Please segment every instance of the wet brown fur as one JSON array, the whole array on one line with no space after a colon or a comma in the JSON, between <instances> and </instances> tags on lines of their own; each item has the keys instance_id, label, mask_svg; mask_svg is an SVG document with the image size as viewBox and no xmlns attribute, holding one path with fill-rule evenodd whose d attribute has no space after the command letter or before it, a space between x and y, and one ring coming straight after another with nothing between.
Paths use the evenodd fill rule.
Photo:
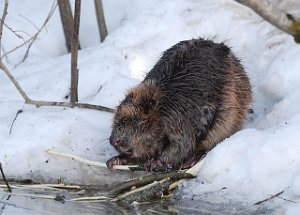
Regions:
<instances>
[{"instance_id":1,"label":"wet brown fur","mask_svg":"<svg viewBox=\"0 0 300 215\"><path fill-rule=\"evenodd\" d=\"M174 167L178 167L190 158L201 155L229 136L240 129L243 123L251 101L251 87L247 76L238 60L232 53L229 48L222 43L218 44L208 40L199 39L180 42L166 51L162 57L154 67L147 75L144 81L135 87L129 90L125 98L118 107L115 116L110 141L123 158L144 161L151 159L158 159L165 165L170 165ZM120 140L116 146L116 139Z\"/></svg>"}]
</instances>

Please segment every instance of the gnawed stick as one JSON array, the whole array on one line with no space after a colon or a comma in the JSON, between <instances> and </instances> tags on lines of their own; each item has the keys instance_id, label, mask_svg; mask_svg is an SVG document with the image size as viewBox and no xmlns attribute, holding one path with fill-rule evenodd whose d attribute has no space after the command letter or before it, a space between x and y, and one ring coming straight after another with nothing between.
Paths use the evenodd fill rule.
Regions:
<instances>
[{"instance_id":1,"label":"gnawed stick","mask_svg":"<svg viewBox=\"0 0 300 215\"><path fill-rule=\"evenodd\" d=\"M174 189L186 179L179 180L182 178L174 178L174 180L172 180L165 174L160 174L163 175L168 178L165 178L159 181L155 181L150 184L147 185L128 192L124 194L120 195L113 200L111 201L117 201L129 203L150 201L156 199L161 199L165 193L169 194L170 191ZM183 173L190 177L187 178L195 178L197 174L202 166L204 162L204 158L202 158L198 163L189 169L184 172ZM176 179L180 181L172 182Z\"/></svg>"},{"instance_id":2,"label":"gnawed stick","mask_svg":"<svg viewBox=\"0 0 300 215\"><path fill-rule=\"evenodd\" d=\"M169 177L163 179L159 181L155 181L150 184L147 185L133 190L125 193L116 197L117 198L110 200L113 201L119 201L128 203L137 202L142 202L149 201L155 199L160 199L162 198L165 191L168 190L168 185L170 185L165 183L171 180L170 179Z\"/></svg>"},{"instance_id":3,"label":"gnawed stick","mask_svg":"<svg viewBox=\"0 0 300 215\"><path fill-rule=\"evenodd\" d=\"M106 201L113 199L105 196L97 196L95 197L84 197L76 198L68 200L69 201L85 202L91 202Z\"/></svg>"},{"instance_id":4,"label":"gnawed stick","mask_svg":"<svg viewBox=\"0 0 300 215\"><path fill-rule=\"evenodd\" d=\"M173 172L165 173L159 173L143 176L139 177L129 180L117 185L115 188L110 190L109 194L112 196L118 195L118 194L130 189L132 186L138 187L151 183L154 181L159 181L166 178L170 178L170 180L174 180L187 179L196 178L193 175L185 172L175 171L171 171Z\"/></svg>"},{"instance_id":5,"label":"gnawed stick","mask_svg":"<svg viewBox=\"0 0 300 215\"><path fill-rule=\"evenodd\" d=\"M60 152L50 149L46 151L49 152L47 153L54 155L63 156L61 157L71 158L72 160L76 160L76 161L90 165L96 166L104 168L107 168L106 164L101 162L89 160L82 158L78 156L66 153ZM115 165L114 164L113 169L120 170L129 170L131 171L136 170L140 170L140 167L137 165Z\"/></svg>"},{"instance_id":6,"label":"gnawed stick","mask_svg":"<svg viewBox=\"0 0 300 215\"><path fill-rule=\"evenodd\" d=\"M186 171L187 174L191 174L192 176L196 177L197 173L199 172L203 165L204 164L205 156L201 158L201 160L192 167L187 170ZM185 179L184 179L177 181L170 185L169 190L173 190L174 189L185 181Z\"/></svg>"}]
</instances>

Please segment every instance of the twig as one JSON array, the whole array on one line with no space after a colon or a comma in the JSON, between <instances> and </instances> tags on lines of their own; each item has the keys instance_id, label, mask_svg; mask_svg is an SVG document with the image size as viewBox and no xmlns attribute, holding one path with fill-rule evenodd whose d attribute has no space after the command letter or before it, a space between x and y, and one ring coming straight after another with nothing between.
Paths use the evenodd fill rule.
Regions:
<instances>
[{"instance_id":1,"label":"twig","mask_svg":"<svg viewBox=\"0 0 300 215\"><path fill-rule=\"evenodd\" d=\"M14 123L17 118L18 115L24 111L21 109L19 110L17 111L19 112L17 112L15 117L12 122L9 133L10 136L12 129Z\"/></svg>"},{"instance_id":2,"label":"twig","mask_svg":"<svg viewBox=\"0 0 300 215\"><path fill-rule=\"evenodd\" d=\"M276 197L285 201L293 203L298 203L295 201L291 200L278 196Z\"/></svg>"},{"instance_id":3,"label":"twig","mask_svg":"<svg viewBox=\"0 0 300 215\"><path fill-rule=\"evenodd\" d=\"M4 26L10 31L17 37L20 39L22 39L24 42L24 40L23 36L17 33L18 32L22 32L28 35L26 32L20 30L16 31L18 30L14 30L9 26L5 23L3 23L3 27ZM2 20L1 21L2 23Z\"/></svg>"},{"instance_id":4,"label":"twig","mask_svg":"<svg viewBox=\"0 0 300 215\"><path fill-rule=\"evenodd\" d=\"M12 75L8 68L5 66L1 59L0 60L0 69L2 69L6 74L22 96L25 101L26 104L30 104L35 105L38 107L43 106L54 106L71 107L69 108L77 107L82 108L91 109L108 112L113 113L114 113L114 110L113 109L101 106L83 103L74 103L74 104L67 102L61 102L45 101L41 101L31 100L24 91L16 80Z\"/></svg>"},{"instance_id":5,"label":"twig","mask_svg":"<svg viewBox=\"0 0 300 215\"><path fill-rule=\"evenodd\" d=\"M28 18L21 14L18 14L18 15L27 21L37 30L39 30L38 26L32 21Z\"/></svg>"},{"instance_id":6,"label":"twig","mask_svg":"<svg viewBox=\"0 0 300 215\"><path fill-rule=\"evenodd\" d=\"M257 0L235 0L238 2L250 8L262 17L273 25L291 35L294 37L295 42L300 43L300 21L290 14L284 12L277 8L271 0L263 0L265 1Z\"/></svg>"},{"instance_id":7,"label":"twig","mask_svg":"<svg viewBox=\"0 0 300 215\"><path fill-rule=\"evenodd\" d=\"M0 47L1 47L2 35L3 31L3 27L7 13L8 4L8 0L5 0L4 5L3 13L2 16L0 26ZM1 49L0 50L0 57L1 55Z\"/></svg>"},{"instance_id":8,"label":"twig","mask_svg":"<svg viewBox=\"0 0 300 215\"><path fill-rule=\"evenodd\" d=\"M164 173L154 174L143 176L130 180L124 182L114 187L116 188L111 189L109 193L113 196L130 189L130 188L134 186L138 187L142 186L146 184L152 183L153 181L157 181L161 180L165 178L170 178L170 180L174 180L187 179L195 178L196 177L188 173L184 172L176 171L172 171L174 172Z\"/></svg>"},{"instance_id":9,"label":"twig","mask_svg":"<svg viewBox=\"0 0 300 215\"><path fill-rule=\"evenodd\" d=\"M82 158L81 157L70 154L65 153L56 151L51 149L50 149L46 151L50 154L57 155L64 157L71 158L72 160L76 160L76 161L90 165L96 166L104 168L107 168L106 164L101 162L93 161ZM128 170L132 171L132 168L138 168L138 166L136 165L129 166L123 165L115 165L114 164L113 169L122 170Z\"/></svg>"},{"instance_id":10,"label":"twig","mask_svg":"<svg viewBox=\"0 0 300 215\"><path fill-rule=\"evenodd\" d=\"M2 69L4 71L11 81L15 86L24 99L25 101L25 103L29 101L30 100L19 84L11 74L7 67L3 64L2 60L0 58L0 69Z\"/></svg>"},{"instance_id":11,"label":"twig","mask_svg":"<svg viewBox=\"0 0 300 215\"><path fill-rule=\"evenodd\" d=\"M3 179L4 180L9 192L12 192L11 188L7 181L2 167L2 163L0 161L0 169Z\"/></svg>"},{"instance_id":12,"label":"twig","mask_svg":"<svg viewBox=\"0 0 300 215\"><path fill-rule=\"evenodd\" d=\"M29 99L27 102L25 101L26 104L30 104L35 105L38 107L45 106L57 106L73 108L76 107L82 108L89 109L97 110L112 113L114 113L114 109L109 108L102 106L90 104L84 103L75 103L73 104L69 102L63 102L45 101L41 101L33 100Z\"/></svg>"},{"instance_id":13,"label":"twig","mask_svg":"<svg viewBox=\"0 0 300 215\"><path fill-rule=\"evenodd\" d=\"M280 192L273 195L263 200L257 202L253 205L260 205L260 204L270 200L274 198L279 196L280 195L285 191L283 190L284 191L280 191Z\"/></svg>"},{"instance_id":14,"label":"twig","mask_svg":"<svg viewBox=\"0 0 300 215\"><path fill-rule=\"evenodd\" d=\"M9 53L7 53L1 58L0 59L0 69L2 69L6 74L17 89L25 101L26 104L30 104L35 105L38 107L43 106L54 106L71 107L69 108L77 107L98 110L107 112L114 113L113 109L101 106L82 103L76 103L62 102L42 101L31 100L27 95L18 82L13 76L2 60L3 57ZM5 18L4 14L7 14L7 6L5 6L3 14L2 19L0 23L0 45L1 47L2 34L3 30L3 26ZM58 6L54 3L57 1L54 1L50 13L44 23L42 27L34 37L38 35L42 29L46 24L52 15L56 6ZM6 0L5 3L7 2L8 5L8 0ZM28 50L27 54L29 52L29 48Z\"/></svg>"},{"instance_id":15,"label":"twig","mask_svg":"<svg viewBox=\"0 0 300 215\"><path fill-rule=\"evenodd\" d=\"M44 22L37 32L30 38L26 40L21 44L10 50L5 53L1 58L3 58L16 50L20 48L29 43L29 44L23 58L16 66L17 66L26 60L26 57L27 59L31 47L37 38L38 36L41 32L46 26L46 25L52 16L55 11L55 10L57 6L56 1L53 1L53 3L50 9L50 11Z\"/></svg>"},{"instance_id":16,"label":"twig","mask_svg":"<svg viewBox=\"0 0 300 215\"><path fill-rule=\"evenodd\" d=\"M26 58L27 58L31 47L37 38L40 33L46 25L52 16L57 6L57 5L56 1L53 1L53 3L51 7L50 11L46 19L41 27L37 32L32 38L31 42L30 42L23 58L16 66L17 66L26 60Z\"/></svg>"}]
</instances>

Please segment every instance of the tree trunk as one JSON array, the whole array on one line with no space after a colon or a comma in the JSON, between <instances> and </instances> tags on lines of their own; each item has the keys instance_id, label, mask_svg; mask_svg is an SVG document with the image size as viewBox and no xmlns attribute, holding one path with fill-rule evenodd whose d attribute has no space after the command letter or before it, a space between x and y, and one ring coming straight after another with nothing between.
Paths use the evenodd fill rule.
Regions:
<instances>
[{"instance_id":1,"label":"tree trunk","mask_svg":"<svg viewBox=\"0 0 300 215\"><path fill-rule=\"evenodd\" d=\"M78 102L78 70L77 66L78 54L78 44L79 44L78 40L79 34L80 18L80 14L81 0L76 0L75 3L74 22L73 33L72 37L71 56L71 91L70 102L73 103Z\"/></svg>"},{"instance_id":2,"label":"tree trunk","mask_svg":"<svg viewBox=\"0 0 300 215\"><path fill-rule=\"evenodd\" d=\"M106 26L104 14L102 0L94 0L95 5L96 13L97 18L98 26L100 37L101 42L103 42L108 33L107 32L107 28Z\"/></svg>"},{"instance_id":3,"label":"tree trunk","mask_svg":"<svg viewBox=\"0 0 300 215\"><path fill-rule=\"evenodd\" d=\"M64 32L65 39L66 45L68 52L71 52L71 44L73 28L73 17L71 8L69 0L57 0L58 4L60 13L61 20ZM80 47L79 48L80 50Z\"/></svg>"}]
</instances>

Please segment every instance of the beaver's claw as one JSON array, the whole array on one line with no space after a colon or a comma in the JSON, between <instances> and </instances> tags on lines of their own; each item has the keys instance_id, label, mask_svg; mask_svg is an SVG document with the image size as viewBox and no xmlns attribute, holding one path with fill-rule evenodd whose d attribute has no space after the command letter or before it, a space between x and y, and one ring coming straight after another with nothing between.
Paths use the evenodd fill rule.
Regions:
<instances>
[{"instance_id":1,"label":"beaver's claw","mask_svg":"<svg viewBox=\"0 0 300 215\"><path fill-rule=\"evenodd\" d=\"M151 171L156 168L159 167L160 167L164 166L162 161L158 159L155 158L151 158L149 159L145 162L144 167L146 171Z\"/></svg>"},{"instance_id":2,"label":"beaver's claw","mask_svg":"<svg viewBox=\"0 0 300 215\"><path fill-rule=\"evenodd\" d=\"M106 162L106 164L109 170L113 170L113 166L116 165L124 165L128 163L128 159L122 156L117 156L113 157Z\"/></svg>"}]
</instances>

